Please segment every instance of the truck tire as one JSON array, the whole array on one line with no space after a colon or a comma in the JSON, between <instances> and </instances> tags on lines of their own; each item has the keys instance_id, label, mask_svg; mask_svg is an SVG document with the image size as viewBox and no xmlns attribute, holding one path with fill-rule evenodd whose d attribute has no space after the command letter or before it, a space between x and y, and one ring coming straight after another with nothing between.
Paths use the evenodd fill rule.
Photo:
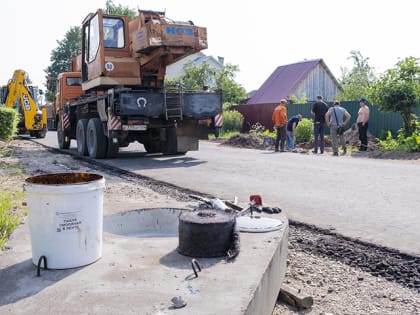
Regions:
<instances>
[{"instance_id":1,"label":"truck tire","mask_svg":"<svg viewBox=\"0 0 420 315\"><path fill-rule=\"evenodd\" d=\"M177 149L177 139L176 128L166 128L165 133L166 131L166 139L162 144L162 153L165 155L173 155L178 154Z\"/></svg>"},{"instance_id":2,"label":"truck tire","mask_svg":"<svg viewBox=\"0 0 420 315\"><path fill-rule=\"evenodd\" d=\"M87 132L86 139L88 152L90 157L96 159L101 159L105 158L107 150L107 143L106 138L103 132L102 124L99 118L91 118L88 123L87 128Z\"/></svg>"},{"instance_id":3,"label":"truck tire","mask_svg":"<svg viewBox=\"0 0 420 315\"><path fill-rule=\"evenodd\" d=\"M147 153L158 153L162 152L162 147L160 141L158 142L151 142L143 143L143 145Z\"/></svg>"},{"instance_id":4,"label":"truck tire","mask_svg":"<svg viewBox=\"0 0 420 315\"><path fill-rule=\"evenodd\" d=\"M79 155L84 156L88 155L88 152L86 139L87 131L88 119L81 119L77 122L76 131L77 151Z\"/></svg>"},{"instance_id":5,"label":"truck tire","mask_svg":"<svg viewBox=\"0 0 420 315\"><path fill-rule=\"evenodd\" d=\"M62 124L60 120L57 126L57 139L58 145L60 149L69 149L70 145L70 138L65 130L62 129Z\"/></svg>"},{"instance_id":6,"label":"truck tire","mask_svg":"<svg viewBox=\"0 0 420 315\"><path fill-rule=\"evenodd\" d=\"M162 145L161 132L162 132L161 128L153 128L155 129L150 129L150 133L148 137L142 141L144 148L145 149L147 153L152 153L150 154L157 153L161 153L162 151Z\"/></svg>"},{"instance_id":7,"label":"truck tire","mask_svg":"<svg viewBox=\"0 0 420 315\"><path fill-rule=\"evenodd\" d=\"M114 143L112 138L110 137L106 137L107 141L107 148L106 157L109 158L113 158L117 157L119 150L119 145L118 141L115 143Z\"/></svg>"},{"instance_id":8,"label":"truck tire","mask_svg":"<svg viewBox=\"0 0 420 315\"><path fill-rule=\"evenodd\" d=\"M38 130L40 131L36 131L35 134L35 138L39 139L41 138L45 138L46 136L47 130Z\"/></svg>"}]
</instances>

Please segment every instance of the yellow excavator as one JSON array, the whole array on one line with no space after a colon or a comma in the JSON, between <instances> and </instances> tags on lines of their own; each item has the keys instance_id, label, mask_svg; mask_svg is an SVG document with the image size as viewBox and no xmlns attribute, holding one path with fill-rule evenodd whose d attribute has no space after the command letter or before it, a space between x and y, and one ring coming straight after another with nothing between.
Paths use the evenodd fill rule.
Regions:
<instances>
[{"instance_id":1,"label":"yellow excavator","mask_svg":"<svg viewBox=\"0 0 420 315\"><path fill-rule=\"evenodd\" d=\"M21 116L21 120L18 124L18 134L29 134L31 137L42 138L46 137L47 127L47 117L46 108L42 106L38 103L39 89L35 86L28 83L28 74L23 70L15 70L12 77L7 84L1 88L0 99L0 103L3 103L7 107L17 109Z\"/></svg>"}]
</instances>

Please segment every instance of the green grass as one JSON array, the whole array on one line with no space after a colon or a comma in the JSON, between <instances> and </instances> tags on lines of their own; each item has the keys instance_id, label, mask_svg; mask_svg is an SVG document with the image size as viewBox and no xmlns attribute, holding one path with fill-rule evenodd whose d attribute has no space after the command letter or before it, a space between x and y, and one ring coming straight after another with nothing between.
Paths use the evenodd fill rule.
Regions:
<instances>
[{"instance_id":1,"label":"green grass","mask_svg":"<svg viewBox=\"0 0 420 315\"><path fill-rule=\"evenodd\" d=\"M222 131L219 136L219 139L227 140L231 138L231 137L235 135L240 134L240 132L236 131L222 132L224 131ZM214 134L209 134L209 140L211 140L215 139L215 138Z\"/></svg>"},{"instance_id":2,"label":"green grass","mask_svg":"<svg viewBox=\"0 0 420 315\"><path fill-rule=\"evenodd\" d=\"M21 168L18 164L10 164L2 162L0 162L0 184L5 181L7 181L7 176L18 176L24 178L24 174ZM6 178L1 178L2 176L6 176Z\"/></svg>"},{"instance_id":3,"label":"green grass","mask_svg":"<svg viewBox=\"0 0 420 315\"><path fill-rule=\"evenodd\" d=\"M13 149L6 146L1 148L0 149L0 157L8 157L13 155L14 154L14 150Z\"/></svg>"},{"instance_id":4,"label":"green grass","mask_svg":"<svg viewBox=\"0 0 420 315\"><path fill-rule=\"evenodd\" d=\"M16 227L20 224L21 220L21 216L19 211L18 206L24 196L23 192L13 192L9 190L4 191L0 192L0 250L1 250L11 234Z\"/></svg>"},{"instance_id":5,"label":"green grass","mask_svg":"<svg viewBox=\"0 0 420 315\"><path fill-rule=\"evenodd\" d=\"M22 176L23 177L24 175L21 168L17 163L11 164L7 162L1 161L0 162L0 175L5 174ZM6 146L0 148L0 157L9 157L13 156L15 152L13 148L10 148Z\"/></svg>"},{"instance_id":6,"label":"green grass","mask_svg":"<svg viewBox=\"0 0 420 315\"><path fill-rule=\"evenodd\" d=\"M9 189L3 189L0 192L0 251L1 251L14 229L20 224L22 216L27 215L27 210L21 207L22 200L24 199L24 195L23 191L13 191ZM24 178L22 170L18 164L12 164L5 161L0 161L0 183L3 188L3 183L7 183L11 178L16 176ZM0 149L0 157L9 157L14 155L14 149L5 146Z\"/></svg>"}]
</instances>

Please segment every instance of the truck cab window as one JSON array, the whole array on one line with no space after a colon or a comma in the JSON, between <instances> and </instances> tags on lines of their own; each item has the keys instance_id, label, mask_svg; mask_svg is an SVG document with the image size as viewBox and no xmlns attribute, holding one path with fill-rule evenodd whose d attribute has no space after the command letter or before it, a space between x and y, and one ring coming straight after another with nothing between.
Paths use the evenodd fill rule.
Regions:
<instances>
[{"instance_id":1,"label":"truck cab window","mask_svg":"<svg viewBox=\"0 0 420 315\"><path fill-rule=\"evenodd\" d=\"M86 37L88 41L87 45L88 49L86 50L88 54L87 58L86 59L88 63L89 63L95 60L96 56L99 46L99 24L98 15L95 15L90 22L89 27L85 29L88 33Z\"/></svg>"},{"instance_id":2,"label":"truck cab window","mask_svg":"<svg viewBox=\"0 0 420 315\"><path fill-rule=\"evenodd\" d=\"M69 86L81 86L81 78L73 77L68 77L66 80L66 85Z\"/></svg>"},{"instance_id":3,"label":"truck cab window","mask_svg":"<svg viewBox=\"0 0 420 315\"><path fill-rule=\"evenodd\" d=\"M103 21L104 44L104 48L124 48L125 44L124 35L124 24L122 20L118 18L104 18Z\"/></svg>"}]
</instances>

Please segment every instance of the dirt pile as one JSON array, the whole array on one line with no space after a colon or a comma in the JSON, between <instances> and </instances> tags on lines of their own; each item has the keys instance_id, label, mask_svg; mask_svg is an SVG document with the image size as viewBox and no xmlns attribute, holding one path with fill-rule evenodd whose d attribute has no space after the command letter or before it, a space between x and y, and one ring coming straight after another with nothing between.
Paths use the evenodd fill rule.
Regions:
<instances>
[{"instance_id":1,"label":"dirt pile","mask_svg":"<svg viewBox=\"0 0 420 315\"><path fill-rule=\"evenodd\" d=\"M272 137L254 134L248 134L242 133L233 136L230 138L222 142L221 144L235 147L244 148L258 149L265 150L270 150L274 149L274 143L275 139ZM344 137L347 145L354 147L358 147L360 143L359 139L358 130L353 126L344 132ZM370 150L377 150L379 146L378 141L372 134L368 133L368 141ZM295 147L298 149L309 150L313 148L313 139L310 141L296 144ZM331 137L326 135L325 140L325 148L331 148L332 144Z\"/></svg>"},{"instance_id":2,"label":"dirt pile","mask_svg":"<svg viewBox=\"0 0 420 315\"><path fill-rule=\"evenodd\" d=\"M351 125L353 126L344 132L344 137L348 145L358 147L360 144L358 131L355 125ZM378 149L379 142L377 138L375 138L372 134L368 132L368 143L370 148L373 149Z\"/></svg>"},{"instance_id":3,"label":"dirt pile","mask_svg":"<svg viewBox=\"0 0 420 315\"><path fill-rule=\"evenodd\" d=\"M258 135L252 134L238 134L233 136L229 139L222 142L222 145L235 146L233 147L245 148L260 149L264 150L265 149L270 149L274 144L274 139L270 137L266 137Z\"/></svg>"}]
</instances>

